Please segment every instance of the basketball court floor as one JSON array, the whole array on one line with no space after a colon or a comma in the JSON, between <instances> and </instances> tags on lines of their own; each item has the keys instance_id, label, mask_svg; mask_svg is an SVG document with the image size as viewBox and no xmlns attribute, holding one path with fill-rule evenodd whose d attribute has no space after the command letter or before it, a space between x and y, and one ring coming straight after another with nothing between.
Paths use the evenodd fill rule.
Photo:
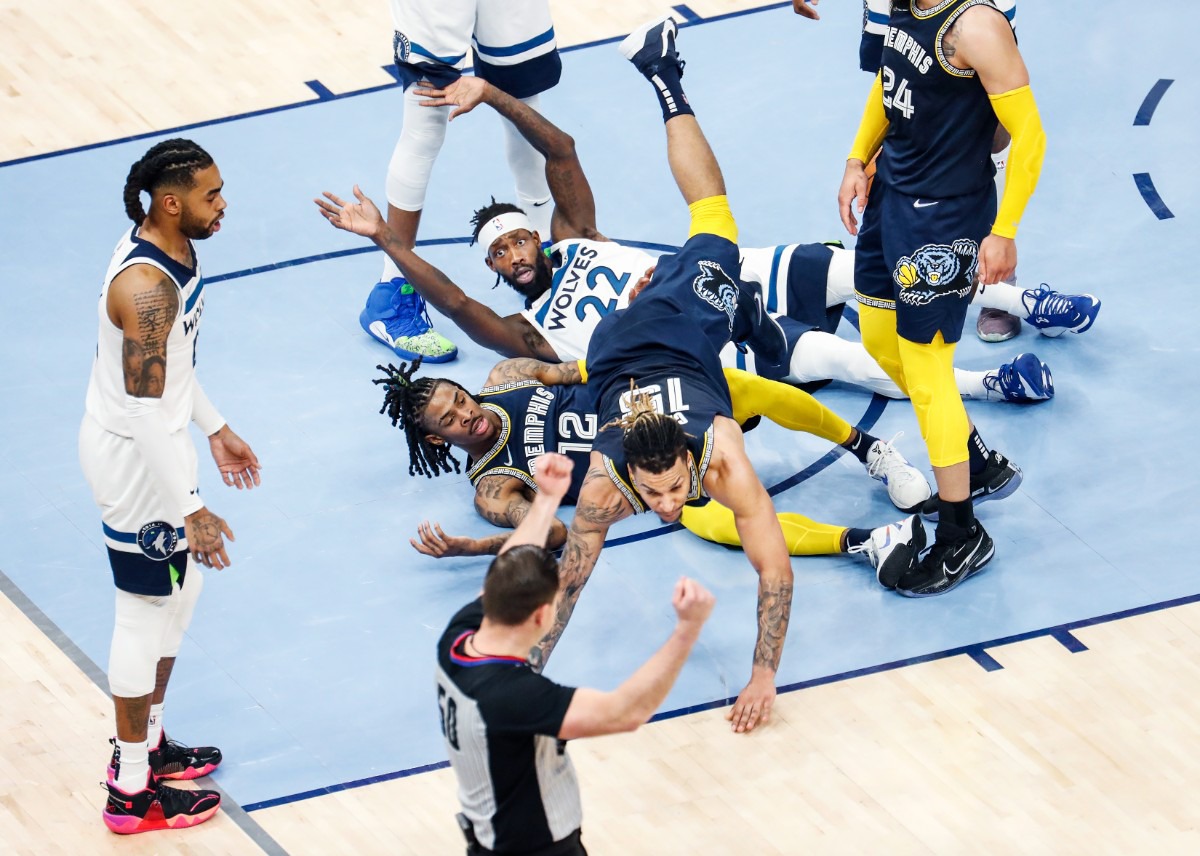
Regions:
<instances>
[{"instance_id":1,"label":"basketball court floor","mask_svg":"<svg viewBox=\"0 0 1200 856\"><path fill-rule=\"evenodd\" d=\"M487 560L421 557L407 543L423 519L468 536L493 531L473 510L466 476L409 477L404 436L381 414L376 365L396 358L360 331L356 317L383 261L368 241L331 229L310 200L326 189L347 197L355 182L382 204L384 170L400 125L400 92L387 81L387 4L349 16L364 37L361 58L311 59L306 95L282 88L249 94L250 68L139 79L151 108L139 128L126 67L89 100L122 121L66 133L75 106L22 80L44 51L49 12L2 11L27 30L4 74L29 131L2 138L0 248L0 474L0 685L13 701L0 716L0 851L189 852L457 852L456 804L433 701L433 646L451 613L479 591ZM702 580L719 598L714 616L654 725L637 734L574 746L585 795L584 839L595 853L874 852L1196 852L1200 670L1200 578L1188 552L1199 483L1186 438L1200 411L1192 369L1198 353L1190 307L1200 175L1186 152L1200 101L1182 0L1141 11L1099 0L1082 15L1059 4L1021 3L1016 23L1050 143L1041 180L1018 236L1021 284L1097 294L1105 305L1089 333L1049 340L1027 326L1016 340L992 346L965 335L957 364L986 369L1031 350L1052 366L1057 397L1034 406L968 402L983 438L1024 468L1022 490L978 511L998 550L987 571L946 596L913 602L879 588L867 563L847 556L794 559L795 602L782 664L777 722L749 736L730 735L721 713L747 680L755 635L756 580L746 558L645 517L617 524L547 671L560 682L611 688L623 680L671 631L670 587L681 572ZM212 780L226 793L226 816L197 830L117 842L98 821L110 706L104 695L113 596L96 509L78 465L76 438L96 331L95 301L110 252L126 226L120 197L128 167L158 138L184 135L208 148L223 172L229 209L221 233L198 247L207 288L198 372L213 401L263 461L263 487L243 494L224 487L199 445L204 498L234 529L233 568L210 572L168 695L168 730L182 740L220 745L227 759ZM788 4L697 3L677 7L686 91L723 168L744 247L847 238L836 215L836 188L871 79L857 69L858 3L823 2L819 23L797 19ZM610 237L662 249L683 243L688 215L668 172L661 120L651 88L614 50L619 34L667 7L632 1L600 14L597 4L554 5L565 59L562 85L543 96L543 111L573 136L597 197L598 227ZM493 282L469 236L473 209L513 195L495 116L483 108L454 121L435 170L419 236L423 255L503 315L519 309L517 296ZM751 458L779 508L841 525L874 526L899 518L881 486L819 439L765 425L746 437ZM929 466L910 406L832 385L817 395L834 410ZM478 388L496 359L435 316L435 326L460 346L458 361L422 370ZM191 50L233 25L190 20ZM174 3L141 20L150 38L170 30ZM162 106L176 86L192 93L178 118ZM205 112L195 88L209 88L225 113ZM262 3L264 45L279 38Z\"/></svg>"}]
</instances>

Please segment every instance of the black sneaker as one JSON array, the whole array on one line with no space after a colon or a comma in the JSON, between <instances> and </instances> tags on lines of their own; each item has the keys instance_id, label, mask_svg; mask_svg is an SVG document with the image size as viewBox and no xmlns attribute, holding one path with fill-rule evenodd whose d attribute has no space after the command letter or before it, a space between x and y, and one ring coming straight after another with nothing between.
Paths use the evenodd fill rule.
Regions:
<instances>
[{"instance_id":1,"label":"black sneaker","mask_svg":"<svg viewBox=\"0 0 1200 856\"><path fill-rule=\"evenodd\" d=\"M971 499L974 505L991 500L1003 499L1015 491L1022 484L1023 474L1020 468L996 450L991 450L984 470L978 474L972 474L970 478ZM939 494L935 492L924 504L921 510L922 517L936 522L939 514Z\"/></svg>"},{"instance_id":2,"label":"black sneaker","mask_svg":"<svg viewBox=\"0 0 1200 856\"><path fill-rule=\"evenodd\" d=\"M149 751L149 765L154 776L159 779L188 780L208 775L222 762L222 753L217 747L188 747L167 738L164 731L157 747Z\"/></svg>"},{"instance_id":3,"label":"black sneaker","mask_svg":"<svg viewBox=\"0 0 1200 856\"><path fill-rule=\"evenodd\" d=\"M675 66L682 77L684 63L680 58L675 46L677 31L677 24L671 16L667 15L653 20L639 27L632 32L619 44L618 49L622 56L631 61L642 74L648 77L659 73L662 69Z\"/></svg>"},{"instance_id":4,"label":"black sneaker","mask_svg":"<svg viewBox=\"0 0 1200 856\"><path fill-rule=\"evenodd\" d=\"M111 783L107 783L108 797L102 816L109 829L117 834L132 834L163 829L177 829L191 827L209 820L218 810L221 797L216 791L179 789L156 783L151 774L148 778L146 789L128 795Z\"/></svg>"},{"instance_id":5,"label":"black sneaker","mask_svg":"<svg viewBox=\"0 0 1200 856\"><path fill-rule=\"evenodd\" d=\"M903 576L896 585L896 591L907 597L927 597L946 593L983 568L994 555L994 543L977 520L966 536L954 541L937 541L929 551L914 568Z\"/></svg>"}]
</instances>

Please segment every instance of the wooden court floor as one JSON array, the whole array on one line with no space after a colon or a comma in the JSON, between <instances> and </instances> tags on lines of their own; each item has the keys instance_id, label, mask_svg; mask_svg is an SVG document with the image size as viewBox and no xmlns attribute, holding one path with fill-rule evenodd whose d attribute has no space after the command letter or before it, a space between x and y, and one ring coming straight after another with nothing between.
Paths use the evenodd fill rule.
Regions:
<instances>
[{"instance_id":1,"label":"wooden court floor","mask_svg":"<svg viewBox=\"0 0 1200 856\"><path fill-rule=\"evenodd\" d=\"M578 743L572 749L585 791L585 843L597 854L689 853L1200 853L1200 808L1194 798L1200 779L1200 606L1194 603L1072 630L1076 651L1050 635L1036 638L781 695L774 724L749 736L731 735L717 710L656 723L635 734ZM314 0L184 3L177 0L39 4L0 1L0 161L18 159L314 98L305 81L318 80L335 93L388 84L390 25L386 4ZM460 853L452 776L443 770L244 814L233 807L198 830L118 840L100 824L102 767L112 708L96 679L71 660L69 641L59 638L17 591L0 604L0 853ZM562 45L617 36L664 7L644 0L551 0ZM693 0L687 6L702 18L763 4L726 0Z\"/></svg>"}]
</instances>

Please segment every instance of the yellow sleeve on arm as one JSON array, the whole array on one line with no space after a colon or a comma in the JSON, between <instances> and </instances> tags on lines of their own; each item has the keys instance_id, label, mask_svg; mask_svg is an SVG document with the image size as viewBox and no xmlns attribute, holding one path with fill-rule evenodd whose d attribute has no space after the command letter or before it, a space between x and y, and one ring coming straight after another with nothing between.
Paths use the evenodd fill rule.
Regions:
<instances>
[{"instance_id":1,"label":"yellow sleeve on arm","mask_svg":"<svg viewBox=\"0 0 1200 856\"><path fill-rule=\"evenodd\" d=\"M581 359L577 361L578 369L580 373L582 383L586 384L588 378L585 359Z\"/></svg>"},{"instance_id":2,"label":"yellow sleeve on arm","mask_svg":"<svg viewBox=\"0 0 1200 856\"><path fill-rule=\"evenodd\" d=\"M1015 238L1019 222L1026 206L1037 184L1045 152L1046 140L1040 117L1030 86L1025 86L989 97L997 117L1013 138L1007 163L1005 185L996 220L991 232L1006 238Z\"/></svg>"},{"instance_id":3,"label":"yellow sleeve on arm","mask_svg":"<svg viewBox=\"0 0 1200 856\"><path fill-rule=\"evenodd\" d=\"M865 164L869 162L881 144L890 125L884 110L881 76L877 74L871 88L860 124L851 150L847 159L858 159Z\"/></svg>"}]
</instances>

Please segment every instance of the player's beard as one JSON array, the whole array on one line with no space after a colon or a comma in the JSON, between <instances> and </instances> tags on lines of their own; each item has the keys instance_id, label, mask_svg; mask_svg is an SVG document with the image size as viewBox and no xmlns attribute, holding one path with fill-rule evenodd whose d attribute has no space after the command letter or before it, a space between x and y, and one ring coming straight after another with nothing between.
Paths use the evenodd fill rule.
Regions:
<instances>
[{"instance_id":1,"label":"player's beard","mask_svg":"<svg viewBox=\"0 0 1200 856\"><path fill-rule=\"evenodd\" d=\"M191 240L203 240L211 237L214 233L215 220L203 220L193 216L189 210L185 209L181 214L179 229L184 236Z\"/></svg>"},{"instance_id":2,"label":"player's beard","mask_svg":"<svg viewBox=\"0 0 1200 856\"><path fill-rule=\"evenodd\" d=\"M534 277L529 283L523 284L510 277L503 277L509 285L529 302L536 300L551 287L553 279L552 269L548 259L543 255L539 255L533 264L534 272Z\"/></svg>"}]
</instances>

